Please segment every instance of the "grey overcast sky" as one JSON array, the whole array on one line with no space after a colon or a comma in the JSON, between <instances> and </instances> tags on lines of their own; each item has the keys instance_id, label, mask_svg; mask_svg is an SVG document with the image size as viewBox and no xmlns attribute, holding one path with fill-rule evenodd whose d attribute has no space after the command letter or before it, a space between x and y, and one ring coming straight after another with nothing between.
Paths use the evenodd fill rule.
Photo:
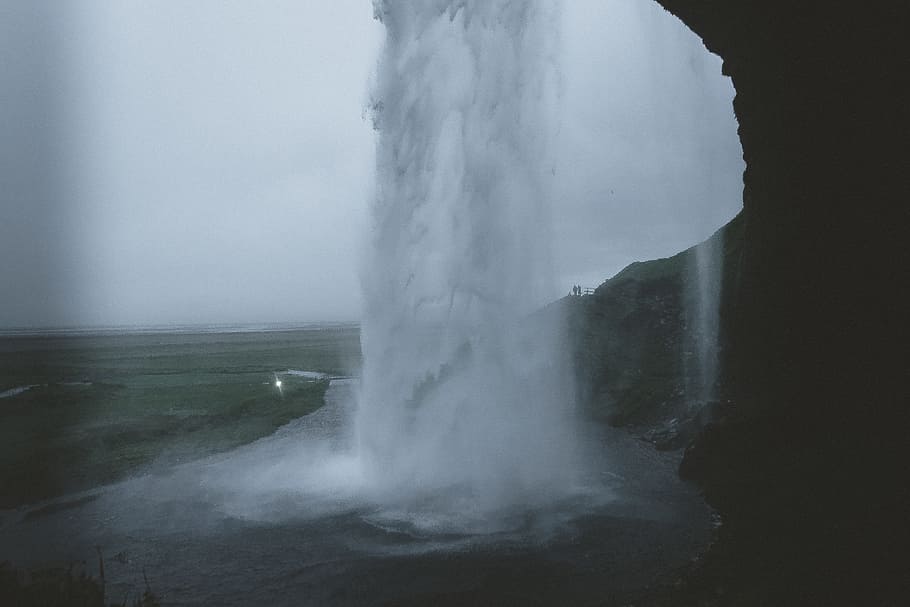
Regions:
<instances>
[{"instance_id":1,"label":"grey overcast sky","mask_svg":"<svg viewBox=\"0 0 910 607\"><path fill-rule=\"evenodd\" d=\"M27 326L357 320L360 311L359 270L373 179L374 134L364 111L383 33L368 0L299 1L151 0L56 2L49 0L0 0L0 327ZM554 206L557 264L561 284L595 286L632 261L670 255L710 235L741 208L743 164L732 109L733 87L698 38L656 4L637 0L566 0L563 15L563 107L557 151Z\"/></svg>"}]
</instances>

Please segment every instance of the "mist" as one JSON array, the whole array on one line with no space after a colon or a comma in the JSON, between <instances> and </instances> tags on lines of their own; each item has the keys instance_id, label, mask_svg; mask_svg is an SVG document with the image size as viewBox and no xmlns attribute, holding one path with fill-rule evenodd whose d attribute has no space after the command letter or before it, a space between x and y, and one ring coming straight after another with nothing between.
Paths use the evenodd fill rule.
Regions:
<instances>
[{"instance_id":1,"label":"mist","mask_svg":"<svg viewBox=\"0 0 910 607\"><path fill-rule=\"evenodd\" d=\"M662 10L636 2L437 0L425 2L250 3L205 1L11 5L2 85L11 100L2 107L2 279L6 289L0 308L7 368L0 394L10 415L7 476L17 495L2 527L2 558L82 560L89 547L113 553L100 587L132 589L149 566L164 597L194 603L386 603L482 588L572 604L688 563L710 541L711 514L696 491L677 479L679 460L608 424L613 403L588 399L579 353L603 362L601 345L614 335L579 335L585 319L610 311L602 296L561 298L573 286L593 287L632 261L673 254L708 235L739 208L742 166L731 109L732 88L696 38ZM696 258L696 280L686 314L644 315L644 323L687 322L696 351L694 398L712 400L717 364L717 254ZM8 327L107 326L62 335L9 331ZM643 365L630 356L618 373L640 377ZM323 322L357 319L356 327Z\"/></svg>"},{"instance_id":2,"label":"mist","mask_svg":"<svg viewBox=\"0 0 910 607\"><path fill-rule=\"evenodd\" d=\"M368 206L373 194L376 137L369 114L370 91L384 34L367 1L351 0L326 4L286 2L84 2L64 7L45 0L27 3L2 0L2 48L0 124L0 281L7 286L0 307L0 326L28 326L270 322L359 319L363 310L359 261L370 229ZM563 33L554 52L560 63L551 168L553 297L566 293L572 284L595 286L632 261L670 255L708 236L740 208L743 166L732 108L733 87L696 36L654 2L593 1L565 2L559 19Z\"/></svg>"},{"instance_id":3,"label":"mist","mask_svg":"<svg viewBox=\"0 0 910 607\"><path fill-rule=\"evenodd\" d=\"M375 119L379 133L373 240L366 262L362 338L364 359L358 417L359 446L367 477L387 491L417 500L445 496L446 509L474 512L484 519L501 508L563 498L572 492L583 469L573 455L577 441L567 352L559 346L563 320L557 314L530 324L525 316L546 302L553 282L548 191L552 164L548 159L557 94L558 13L556 3L456 2L418 6L376 2L376 14L388 30L375 95Z\"/></svg>"}]
</instances>

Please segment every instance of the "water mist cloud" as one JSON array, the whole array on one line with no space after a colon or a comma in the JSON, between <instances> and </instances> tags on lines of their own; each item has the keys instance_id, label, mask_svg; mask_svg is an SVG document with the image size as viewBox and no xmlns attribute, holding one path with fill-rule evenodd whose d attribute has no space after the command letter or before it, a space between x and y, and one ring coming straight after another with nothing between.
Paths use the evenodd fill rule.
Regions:
<instances>
[{"instance_id":1,"label":"water mist cloud","mask_svg":"<svg viewBox=\"0 0 910 607\"><path fill-rule=\"evenodd\" d=\"M552 172L547 153L558 95L555 55L559 23L556 3L495 2L374 3L375 11L388 30L376 87L376 122L379 130L377 199L373 208L373 242L364 272L363 375L358 428L361 452L369 476L414 499L455 490L445 501L484 511L515 503L530 504L563 496L574 488L575 461L572 398L558 317L543 326L529 326L525 315L551 297L553 280L548 188Z\"/></svg>"}]
</instances>

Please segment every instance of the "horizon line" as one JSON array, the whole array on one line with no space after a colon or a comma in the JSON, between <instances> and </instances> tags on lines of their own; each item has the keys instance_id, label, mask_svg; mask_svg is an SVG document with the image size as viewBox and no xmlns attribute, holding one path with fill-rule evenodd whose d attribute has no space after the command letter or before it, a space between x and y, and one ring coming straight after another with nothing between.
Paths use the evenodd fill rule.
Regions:
<instances>
[{"instance_id":1,"label":"horizon line","mask_svg":"<svg viewBox=\"0 0 910 607\"><path fill-rule=\"evenodd\" d=\"M0 326L0 336L56 335L103 333L136 333L223 332L259 332L301 329L308 329L331 326L345 327L360 326L361 320L310 320L304 321L227 322L176 322L152 323L106 324L41 325L23 326Z\"/></svg>"}]
</instances>

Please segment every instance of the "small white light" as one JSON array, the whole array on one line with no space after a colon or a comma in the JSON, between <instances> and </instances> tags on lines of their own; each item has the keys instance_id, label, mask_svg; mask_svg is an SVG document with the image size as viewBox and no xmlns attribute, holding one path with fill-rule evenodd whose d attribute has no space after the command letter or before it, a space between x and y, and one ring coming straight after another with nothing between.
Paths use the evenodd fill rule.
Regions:
<instances>
[{"instance_id":1,"label":"small white light","mask_svg":"<svg viewBox=\"0 0 910 607\"><path fill-rule=\"evenodd\" d=\"M282 384L282 381L280 380L276 380L275 383L276 387L281 388Z\"/></svg>"}]
</instances>

